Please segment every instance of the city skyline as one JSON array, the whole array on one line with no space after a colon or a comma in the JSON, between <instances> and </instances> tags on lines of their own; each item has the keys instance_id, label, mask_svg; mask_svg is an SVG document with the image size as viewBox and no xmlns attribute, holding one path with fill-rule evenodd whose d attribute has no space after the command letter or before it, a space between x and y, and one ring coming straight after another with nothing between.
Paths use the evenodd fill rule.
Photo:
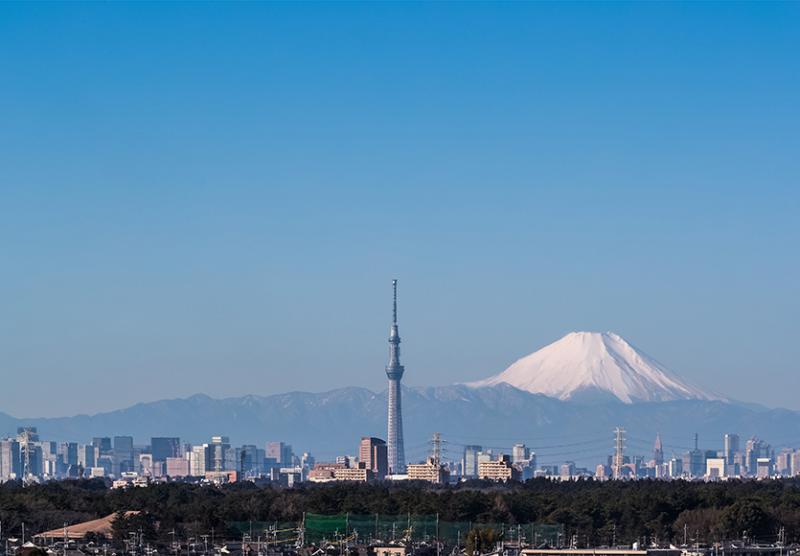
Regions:
<instances>
[{"instance_id":1,"label":"city skyline","mask_svg":"<svg viewBox=\"0 0 800 556\"><path fill-rule=\"evenodd\" d=\"M303 447L295 453L292 445L281 440L235 446L227 435L215 435L202 444L182 443L180 437L152 437L149 444L137 443L131 435L95 436L88 442L55 442L40 434L36 427L19 427L16 436L0 437L0 482L20 480L26 483L65 479L88 478L112 479L114 488L147 484L152 480L185 480L218 483L245 481L267 481L290 487L303 482L413 480L442 483L479 479L524 481L530 479L573 480L580 477L593 477L600 480L674 479L698 479L713 481L742 478L763 479L800 476L800 448L792 444L772 445L754 434L743 442L738 433L729 432L713 443L721 449L702 443L695 432L692 447L664 444L660 433L656 433L651 449L647 451L648 439L629 437L624 427L614 429L614 449L590 463L573 448L583 444L583 452L597 450L585 442L550 446L539 443L518 442L511 446L491 446L453 442L435 431L432 435L425 458L413 457L403 472L392 473L385 440L362 435L354 451L340 451L333 457L318 458L311 447ZM572 446L572 450L555 455L547 450ZM597 442L605 445L612 435Z\"/></svg>"}]
</instances>

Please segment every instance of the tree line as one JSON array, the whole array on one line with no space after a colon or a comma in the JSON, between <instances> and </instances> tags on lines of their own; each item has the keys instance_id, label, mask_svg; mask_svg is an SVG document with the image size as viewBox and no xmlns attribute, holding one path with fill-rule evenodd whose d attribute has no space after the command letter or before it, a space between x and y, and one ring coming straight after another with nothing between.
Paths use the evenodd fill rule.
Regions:
<instances>
[{"instance_id":1,"label":"tree line","mask_svg":"<svg viewBox=\"0 0 800 556\"><path fill-rule=\"evenodd\" d=\"M0 516L4 536L19 535L24 521L29 537L36 533L124 511L139 510L142 516L117 520L113 537L124 538L132 531L144 531L149 542L170 542L172 530L182 539L215 531L219 538L242 538L230 525L235 522L301 522L304 512L397 515L437 515L444 521L517 524L535 523L563 525L566 540L574 536L581 545L629 544L636 541L653 540L678 544L686 541L705 543L746 538L752 542L775 542L782 529L787 542L800 542L800 480L736 481L713 483L678 481L606 481L583 480L564 482L537 479L522 483L495 484L475 481L452 486L437 486L420 483L352 483L306 484L289 489L246 482L214 487L182 483L155 484L146 488L112 489L101 479L52 482L28 487L11 481L0 486Z\"/></svg>"}]
</instances>

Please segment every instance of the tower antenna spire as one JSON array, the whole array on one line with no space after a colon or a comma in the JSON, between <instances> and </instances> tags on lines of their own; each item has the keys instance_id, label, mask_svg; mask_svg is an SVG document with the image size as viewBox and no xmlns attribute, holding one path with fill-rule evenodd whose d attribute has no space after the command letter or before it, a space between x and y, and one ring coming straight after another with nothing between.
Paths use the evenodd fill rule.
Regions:
<instances>
[{"instance_id":1,"label":"tower antenna spire","mask_svg":"<svg viewBox=\"0 0 800 556\"><path fill-rule=\"evenodd\" d=\"M393 324L397 324L397 284L398 280L393 278Z\"/></svg>"}]
</instances>

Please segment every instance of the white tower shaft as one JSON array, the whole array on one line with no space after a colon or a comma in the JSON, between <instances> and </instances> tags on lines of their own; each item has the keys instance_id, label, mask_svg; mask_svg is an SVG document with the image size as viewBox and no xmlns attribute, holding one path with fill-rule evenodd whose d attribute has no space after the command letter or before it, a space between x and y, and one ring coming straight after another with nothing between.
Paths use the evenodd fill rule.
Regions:
<instances>
[{"instance_id":1,"label":"white tower shaft","mask_svg":"<svg viewBox=\"0 0 800 556\"><path fill-rule=\"evenodd\" d=\"M389 471L393 474L403 473L405 469L405 462L402 417L401 390L400 382L404 372L404 368L400 363L400 339L397 321L397 280L393 280L393 321L390 331L389 343L390 347L389 356L389 362L386 368L387 376L389 380L388 391L388 416L387 449Z\"/></svg>"}]
</instances>

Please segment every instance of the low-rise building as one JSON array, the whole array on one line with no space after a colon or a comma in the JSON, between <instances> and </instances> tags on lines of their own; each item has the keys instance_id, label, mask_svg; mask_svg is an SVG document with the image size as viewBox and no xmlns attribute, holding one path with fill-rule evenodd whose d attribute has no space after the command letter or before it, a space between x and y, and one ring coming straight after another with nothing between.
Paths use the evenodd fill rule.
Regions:
<instances>
[{"instance_id":1,"label":"low-rise building","mask_svg":"<svg viewBox=\"0 0 800 556\"><path fill-rule=\"evenodd\" d=\"M308 481L315 482L348 481L365 482L374 478L374 474L371 469L367 469L365 465L361 465L357 467L349 467L344 463L317 463L314 467L308 474Z\"/></svg>"},{"instance_id":2,"label":"low-rise building","mask_svg":"<svg viewBox=\"0 0 800 556\"><path fill-rule=\"evenodd\" d=\"M375 556L406 556L407 550L405 546L401 545L384 545L380 546L375 546L371 548Z\"/></svg>"},{"instance_id":3,"label":"low-rise building","mask_svg":"<svg viewBox=\"0 0 800 556\"><path fill-rule=\"evenodd\" d=\"M446 468L432 458L428 458L425 463L409 464L406 467L407 474L409 480L419 480L439 484L448 482L449 474Z\"/></svg>"},{"instance_id":4,"label":"low-rise building","mask_svg":"<svg viewBox=\"0 0 800 556\"><path fill-rule=\"evenodd\" d=\"M480 479L484 479L498 481L519 480L519 471L512 465L509 457L501 454L498 459L478 462L478 475Z\"/></svg>"},{"instance_id":5,"label":"low-rise building","mask_svg":"<svg viewBox=\"0 0 800 556\"><path fill-rule=\"evenodd\" d=\"M374 478L374 474L372 470L365 467L356 467L354 468L342 468L334 471L334 479L340 481L351 481L366 482Z\"/></svg>"},{"instance_id":6,"label":"low-rise building","mask_svg":"<svg viewBox=\"0 0 800 556\"><path fill-rule=\"evenodd\" d=\"M238 478L238 473L235 471L206 471L204 475L204 479L212 483L219 484L232 483L237 482Z\"/></svg>"}]
</instances>

